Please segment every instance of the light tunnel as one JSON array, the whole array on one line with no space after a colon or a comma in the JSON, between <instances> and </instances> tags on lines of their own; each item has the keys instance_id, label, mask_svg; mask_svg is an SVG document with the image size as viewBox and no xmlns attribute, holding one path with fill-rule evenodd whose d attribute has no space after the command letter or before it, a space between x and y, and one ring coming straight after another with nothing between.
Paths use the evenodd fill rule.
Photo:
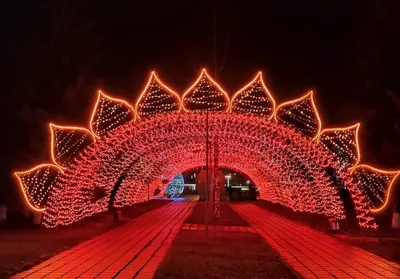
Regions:
<instances>
[{"instance_id":1,"label":"light tunnel","mask_svg":"<svg viewBox=\"0 0 400 279\"><path fill-rule=\"evenodd\" d=\"M266 87L260 73L247 85L238 91L231 100L226 92L203 70L197 80L183 95L182 99L152 72L148 82L134 108L123 100L110 97L100 90L90 119L89 128L49 124L52 141L50 152L53 163L43 164L24 172L16 172L16 176L28 205L34 210L43 212L43 224L48 227L71 224L96 213L108 210L110 199L114 207L121 207L144 201L159 189L162 194L168 182L182 171L204 165L207 126L211 146L218 145L219 166L235 169L249 176L259 189L260 198L284 205L294 210L322 214L340 219L345 218L344 207L339 195L338 183L342 183L348 188L354 203L360 227L377 227L372 215L384 209L390 203L390 193L399 172L380 170L367 165L361 165L358 135L359 124L344 128L322 130L322 124L311 92L298 99L277 105Z\"/></svg>"}]
</instances>

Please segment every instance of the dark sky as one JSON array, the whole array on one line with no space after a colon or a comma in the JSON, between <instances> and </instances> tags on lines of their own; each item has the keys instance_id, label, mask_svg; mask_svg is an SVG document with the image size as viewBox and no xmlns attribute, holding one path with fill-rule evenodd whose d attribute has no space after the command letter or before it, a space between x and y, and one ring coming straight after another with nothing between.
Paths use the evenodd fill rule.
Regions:
<instances>
[{"instance_id":1,"label":"dark sky","mask_svg":"<svg viewBox=\"0 0 400 279\"><path fill-rule=\"evenodd\" d=\"M155 69L163 81L181 93L194 81L202 67L206 68L231 95L251 79L258 70L264 71L267 85L279 103L302 95L310 89L316 90L316 99L325 127L350 125L362 121L361 141L363 145L365 162L391 167L400 167L400 102L400 58L398 54L400 48L399 1L250 1L104 1L100 0L76 1L24 1L16 0L3 3L1 20L2 44L2 61L4 84L1 103L5 121L4 129L8 131L2 143L4 185L9 185L10 170L30 168L35 162L50 161L46 123L51 121L68 124L87 125L97 88L102 88L111 95L123 98L134 104L148 77L149 72Z\"/></svg>"}]
</instances>

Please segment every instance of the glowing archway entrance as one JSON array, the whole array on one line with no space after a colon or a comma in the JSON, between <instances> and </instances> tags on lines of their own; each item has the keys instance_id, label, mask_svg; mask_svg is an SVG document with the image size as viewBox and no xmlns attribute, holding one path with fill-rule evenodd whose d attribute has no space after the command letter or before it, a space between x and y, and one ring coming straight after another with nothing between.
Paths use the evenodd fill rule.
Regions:
<instances>
[{"instance_id":1,"label":"glowing archway entrance","mask_svg":"<svg viewBox=\"0 0 400 279\"><path fill-rule=\"evenodd\" d=\"M344 209L338 193L337 183L342 183L347 186L353 199L360 225L364 227L376 227L372 214L388 205L392 185L399 173L382 171L366 165L358 165L360 158L358 142L358 124L347 128L321 130L321 121L311 92L300 98L277 106L263 81L261 72L246 86L237 92L231 100L223 89L203 70L196 82L185 92L181 100L178 94L161 82L154 72L134 108L123 100L112 98L99 91L88 129L78 127L50 125L52 141L51 156L54 164L44 164L27 171L16 173L26 200L33 210L44 211L43 224L49 227L70 224L95 213L107 210L114 186L119 183L118 190L113 193L114 206L120 207L147 200L148 190L152 193L163 184L163 179L171 180L184 170L205 164L205 110L209 116L210 142L217 142L220 150L219 160L221 167L236 169L248 175L259 188L261 198L282 204L296 210L318 213L344 219ZM99 198L95 193L100 189L105 194Z\"/></svg>"}]
</instances>

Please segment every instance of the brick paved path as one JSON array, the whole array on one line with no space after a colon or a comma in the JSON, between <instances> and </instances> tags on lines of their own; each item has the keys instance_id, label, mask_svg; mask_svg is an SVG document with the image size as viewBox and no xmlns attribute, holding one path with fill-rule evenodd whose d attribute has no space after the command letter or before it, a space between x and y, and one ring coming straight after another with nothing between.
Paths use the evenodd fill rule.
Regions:
<instances>
[{"instance_id":1,"label":"brick paved path","mask_svg":"<svg viewBox=\"0 0 400 279\"><path fill-rule=\"evenodd\" d=\"M126 224L92 239L82 243L69 250L63 252L31 269L16 275L14 278L136 278L152 278L158 266L186 218L190 214L195 203L195 200L182 200L175 201L153 211L147 213L133 220Z\"/></svg>"},{"instance_id":2,"label":"brick paved path","mask_svg":"<svg viewBox=\"0 0 400 279\"><path fill-rule=\"evenodd\" d=\"M305 225L288 219L261 208L253 204L233 204L232 207L271 245L292 268L305 278L372 278L376 279L381 278L400 278L400 265L394 262L389 261L374 254L341 241L335 238L317 231Z\"/></svg>"},{"instance_id":3,"label":"brick paved path","mask_svg":"<svg viewBox=\"0 0 400 279\"><path fill-rule=\"evenodd\" d=\"M211 231L222 232L245 232L256 233L256 232L253 228L246 226L227 226L210 224L209 226L209 230ZM206 226L207 225L203 224L186 223L182 226L181 230L200 231L204 231L206 230Z\"/></svg>"}]
</instances>

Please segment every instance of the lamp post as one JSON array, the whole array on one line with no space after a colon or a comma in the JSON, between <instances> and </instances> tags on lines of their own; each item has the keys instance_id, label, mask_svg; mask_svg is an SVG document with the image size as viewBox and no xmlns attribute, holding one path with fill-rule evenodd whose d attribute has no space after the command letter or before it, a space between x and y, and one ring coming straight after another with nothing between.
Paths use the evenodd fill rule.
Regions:
<instances>
[{"instance_id":1,"label":"lamp post","mask_svg":"<svg viewBox=\"0 0 400 279\"><path fill-rule=\"evenodd\" d=\"M219 159L219 147L217 142L214 142L214 160L213 171L214 169L213 178L213 183L214 189L213 187L214 197L214 218L218 219L219 217L220 219L220 188Z\"/></svg>"},{"instance_id":2,"label":"lamp post","mask_svg":"<svg viewBox=\"0 0 400 279\"><path fill-rule=\"evenodd\" d=\"M229 189L230 185L230 181L231 175L226 175L225 177L227 180L227 186Z\"/></svg>"},{"instance_id":3,"label":"lamp post","mask_svg":"<svg viewBox=\"0 0 400 279\"><path fill-rule=\"evenodd\" d=\"M209 181L209 135L208 130L209 126L208 119L208 112L206 112L206 190L205 194L206 198L205 215L206 235L207 238L208 236L208 201Z\"/></svg>"}]
</instances>

